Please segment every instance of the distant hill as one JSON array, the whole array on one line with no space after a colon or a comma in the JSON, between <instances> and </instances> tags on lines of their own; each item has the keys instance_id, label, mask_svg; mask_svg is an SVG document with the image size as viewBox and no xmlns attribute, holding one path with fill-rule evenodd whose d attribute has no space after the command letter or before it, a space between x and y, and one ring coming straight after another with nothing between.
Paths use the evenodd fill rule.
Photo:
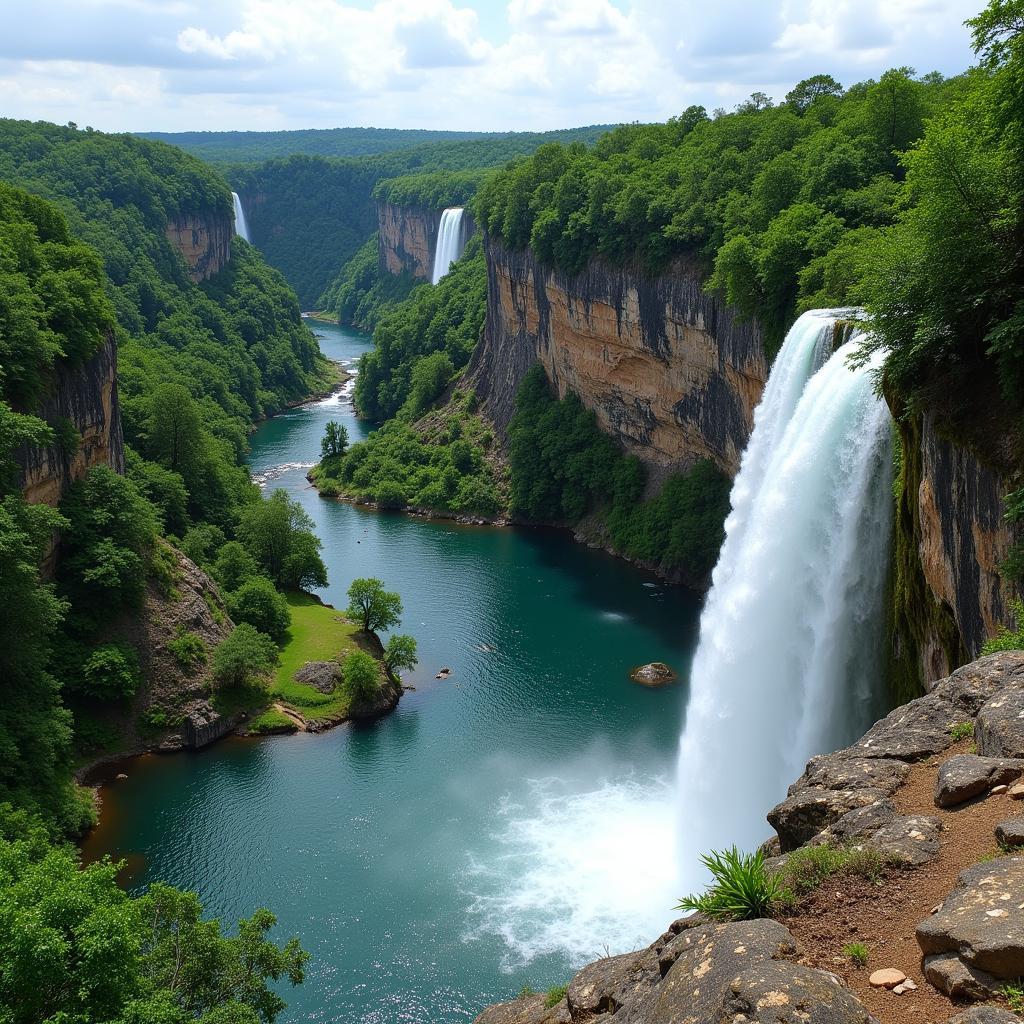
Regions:
<instances>
[{"instance_id":1,"label":"distant hill","mask_svg":"<svg viewBox=\"0 0 1024 1024\"><path fill-rule=\"evenodd\" d=\"M474 140L493 140L540 136L547 141L575 141L592 142L612 126L598 125L540 133L512 132L471 132L354 127L266 132L244 131L205 131L170 133L158 132L139 133L142 137L170 143L212 163L252 163L296 154L335 157L352 157L382 154L438 142L447 143Z\"/></svg>"}]
</instances>

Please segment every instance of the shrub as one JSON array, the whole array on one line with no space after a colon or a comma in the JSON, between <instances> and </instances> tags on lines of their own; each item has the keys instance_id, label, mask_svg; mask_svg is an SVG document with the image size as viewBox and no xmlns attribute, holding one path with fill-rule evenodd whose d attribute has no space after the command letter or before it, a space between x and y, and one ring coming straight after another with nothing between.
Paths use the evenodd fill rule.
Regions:
<instances>
[{"instance_id":1,"label":"shrub","mask_svg":"<svg viewBox=\"0 0 1024 1024\"><path fill-rule=\"evenodd\" d=\"M1003 651L1020 650L1024 649L1024 602L1018 599L1012 602L1012 607L1016 628L1012 630L1005 626L1000 626L996 635L985 642L982 648L982 656Z\"/></svg>"},{"instance_id":2,"label":"shrub","mask_svg":"<svg viewBox=\"0 0 1024 1024\"><path fill-rule=\"evenodd\" d=\"M354 651L347 655L342 664L343 677L353 697L364 700L372 698L380 687L380 672L377 662L369 655L362 651Z\"/></svg>"},{"instance_id":3,"label":"shrub","mask_svg":"<svg viewBox=\"0 0 1024 1024\"><path fill-rule=\"evenodd\" d=\"M279 644L284 642L291 623L291 613L287 601L266 577L256 576L245 581L236 592L227 596L229 612L236 623L248 623Z\"/></svg>"},{"instance_id":4,"label":"shrub","mask_svg":"<svg viewBox=\"0 0 1024 1024\"><path fill-rule=\"evenodd\" d=\"M246 622L238 625L218 646L213 657L213 673L220 683L232 686L243 686L254 677L267 673L276 662L276 650L273 640Z\"/></svg>"},{"instance_id":5,"label":"shrub","mask_svg":"<svg viewBox=\"0 0 1024 1024\"><path fill-rule=\"evenodd\" d=\"M213 563L212 574L224 591L236 591L247 581L261 574L261 570L256 561L238 541L231 541L222 545Z\"/></svg>"},{"instance_id":6,"label":"shrub","mask_svg":"<svg viewBox=\"0 0 1024 1024\"><path fill-rule=\"evenodd\" d=\"M712 872L713 882L703 894L686 896L679 901L678 909L697 911L714 920L750 920L771 916L785 899L786 895L780 875L768 871L763 853L742 854L735 846L725 851L714 851L702 857L702 863Z\"/></svg>"},{"instance_id":7,"label":"shrub","mask_svg":"<svg viewBox=\"0 0 1024 1024\"><path fill-rule=\"evenodd\" d=\"M968 721L951 725L948 732L954 741L959 741L967 738L973 735L973 731L974 727L972 722Z\"/></svg>"},{"instance_id":8,"label":"shrub","mask_svg":"<svg viewBox=\"0 0 1024 1024\"><path fill-rule=\"evenodd\" d=\"M139 684L139 668L136 654L131 648L117 643L108 643L97 647L89 654L82 669L82 690L90 696L105 700L125 699L135 694Z\"/></svg>"},{"instance_id":9,"label":"shrub","mask_svg":"<svg viewBox=\"0 0 1024 1024\"><path fill-rule=\"evenodd\" d=\"M1014 1013L1020 1015L1024 1014L1024 977L1014 982L1008 982L1003 985L1001 989L1002 993L1006 1000L1010 1010Z\"/></svg>"},{"instance_id":10,"label":"shrub","mask_svg":"<svg viewBox=\"0 0 1024 1024\"><path fill-rule=\"evenodd\" d=\"M545 996L545 1006L550 1009L562 1001L567 996L567 985L561 985L549 989Z\"/></svg>"},{"instance_id":11,"label":"shrub","mask_svg":"<svg viewBox=\"0 0 1024 1024\"><path fill-rule=\"evenodd\" d=\"M885 860L874 847L846 847L824 844L816 846L805 846L789 854L780 874L785 884L801 896L816 889L830 876L841 873L856 875L876 883L884 872Z\"/></svg>"},{"instance_id":12,"label":"shrub","mask_svg":"<svg viewBox=\"0 0 1024 1024\"><path fill-rule=\"evenodd\" d=\"M860 942L853 942L843 946L843 952L851 961L856 967L863 967L867 964L869 957L869 950L867 946Z\"/></svg>"},{"instance_id":13,"label":"shrub","mask_svg":"<svg viewBox=\"0 0 1024 1024\"><path fill-rule=\"evenodd\" d=\"M200 636L180 628L177 636L166 644L168 649L176 659L181 667L186 670L192 670L205 663L207 659L206 645Z\"/></svg>"}]
</instances>

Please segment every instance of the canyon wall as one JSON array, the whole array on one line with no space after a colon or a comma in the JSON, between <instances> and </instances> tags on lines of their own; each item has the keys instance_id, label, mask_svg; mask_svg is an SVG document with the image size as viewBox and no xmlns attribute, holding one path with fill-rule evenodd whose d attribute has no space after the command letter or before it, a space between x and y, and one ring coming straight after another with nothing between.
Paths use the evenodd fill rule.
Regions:
<instances>
[{"instance_id":1,"label":"canyon wall","mask_svg":"<svg viewBox=\"0 0 1024 1024\"><path fill-rule=\"evenodd\" d=\"M403 206L378 202L379 262L382 270L393 275L408 273L417 281L431 281L432 272L442 211L419 206ZM465 212L466 238L473 234L475 227L468 211Z\"/></svg>"},{"instance_id":2,"label":"canyon wall","mask_svg":"<svg viewBox=\"0 0 1024 1024\"><path fill-rule=\"evenodd\" d=\"M69 369L58 369L50 394L33 413L53 426L68 420L80 436L79 442L69 450L60 444L44 448L23 446L17 455L22 471L22 489L26 500L31 503L58 504L71 484L95 465L109 465L118 472L124 472L124 455L116 376L117 368L116 345L112 333L97 353L82 365Z\"/></svg>"},{"instance_id":3,"label":"canyon wall","mask_svg":"<svg viewBox=\"0 0 1024 1024\"><path fill-rule=\"evenodd\" d=\"M207 213L202 215L184 216L169 222L165 230L166 237L185 259L191 280L196 283L209 279L228 263L231 253L231 241L234 233L232 216L228 214Z\"/></svg>"},{"instance_id":4,"label":"canyon wall","mask_svg":"<svg viewBox=\"0 0 1024 1024\"><path fill-rule=\"evenodd\" d=\"M927 413L900 423L903 458L900 474L894 559L894 653L904 675L920 677L926 684L945 675L964 662L978 656L985 640L996 633L1000 625L1013 625L1013 589L998 572L1020 534L1004 517L1004 498L1013 488L1012 483L969 449L940 434L933 415Z\"/></svg>"},{"instance_id":5,"label":"canyon wall","mask_svg":"<svg viewBox=\"0 0 1024 1024\"><path fill-rule=\"evenodd\" d=\"M703 275L694 263L681 260L655 277L635 267L616 268L595 260L577 276L541 267L530 252L508 250L493 239L485 239L489 278L486 328L467 375L488 415L503 432L513 415L515 393L528 368L539 359L560 397L573 390L596 415L601 427L646 464L655 479L709 457L728 475L734 475L752 426L753 410L761 396L768 370L758 325L739 321L717 297L705 292Z\"/></svg>"}]
</instances>

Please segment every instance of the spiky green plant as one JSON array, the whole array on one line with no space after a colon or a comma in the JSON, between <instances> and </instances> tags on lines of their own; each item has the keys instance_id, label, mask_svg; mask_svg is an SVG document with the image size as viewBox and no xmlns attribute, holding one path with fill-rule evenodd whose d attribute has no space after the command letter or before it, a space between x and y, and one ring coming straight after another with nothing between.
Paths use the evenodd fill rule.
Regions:
<instances>
[{"instance_id":1,"label":"spiky green plant","mask_svg":"<svg viewBox=\"0 0 1024 1024\"><path fill-rule=\"evenodd\" d=\"M863 967L867 964L869 956L869 949L864 943L858 942L853 942L843 946L843 952L851 961L856 967Z\"/></svg>"},{"instance_id":2,"label":"spiky green plant","mask_svg":"<svg viewBox=\"0 0 1024 1024\"><path fill-rule=\"evenodd\" d=\"M715 920L750 920L769 916L787 901L788 895L779 876L767 869L763 853L743 854L734 846L726 851L713 851L700 859L713 876L713 882L703 894L687 896L679 901L676 909L697 911Z\"/></svg>"}]
</instances>

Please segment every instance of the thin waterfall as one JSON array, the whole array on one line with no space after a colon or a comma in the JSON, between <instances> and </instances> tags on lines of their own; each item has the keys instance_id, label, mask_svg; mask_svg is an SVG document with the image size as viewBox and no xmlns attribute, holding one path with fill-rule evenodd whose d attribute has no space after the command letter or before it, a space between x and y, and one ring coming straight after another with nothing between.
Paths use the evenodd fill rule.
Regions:
<instances>
[{"instance_id":1,"label":"thin waterfall","mask_svg":"<svg viewBox=\"0 0 1024 1024\"><path fill-rule=\"evenodd\" d=\"M787 335L754 417L754 429L733 488L725 539L703 614L678 762L677 794L679 855L683 886L692 891L704 881L699 855L734 844L751 851L771 833L764 816L783 797L811 755L838 749L861 734L878 712L884 589L891 532L891 425L887 407L874 393L871 376L882 355L853 370L846 363L863 338L858 334L832 355L834 323L851 311L815 311L802 316Z\"/></svg>"},{"instance_id":2,"label":"thin waterfall","mask_svg":"<svg viewBox=\"0 0 1024 1024\"><path fill-rule=\"evenodd\" d=\"M463 207L445 208L442 213L433 263L432 284L436 285L448 272L452 263L460 258L465 247Z\"/></svg>"},{"instance_id":3,"label":"thin waterfall","mask_svg":"<svg viewBox=\"0 0 1024 1024\"><path fill-rule=\"evenodd\" d=\"M248 230L244 211L240 197L236 192L232 191L232 196L234 209L235 229L235 234L243 238L246 242L250 242Z\"/></svg>"}]
</instances>

